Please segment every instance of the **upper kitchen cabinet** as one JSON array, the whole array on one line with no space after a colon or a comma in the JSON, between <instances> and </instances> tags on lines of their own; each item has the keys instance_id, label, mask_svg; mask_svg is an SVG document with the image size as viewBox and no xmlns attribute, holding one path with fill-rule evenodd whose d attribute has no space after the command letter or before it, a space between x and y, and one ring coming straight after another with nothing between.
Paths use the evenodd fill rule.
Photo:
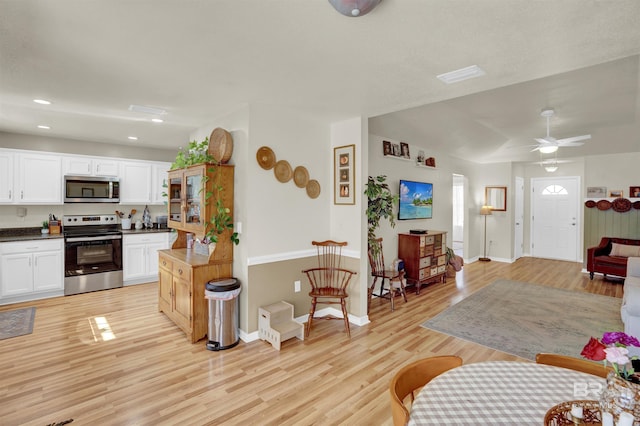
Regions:
<instances>
[{"instance_id":1,"label":"upper kitchen cabinet","mask_svg":"<svg viewBox=\"0 0 640 426\"><path fill-rule=\"evenodd\" d=\"M14 154L14 192L12 195L12 202L20 204L63 204L62 189L62 164L60 155L52 155L41 153L30 153L18 153Z\"/></svg>"},{"instance_id":2,"label":"upper kitchen cabinet","mask_svg":"<svg viewBox=\"0 0 640 426\"><path fill-rule=\"evenodd\" d=\"M119 163L115 160L103 158L96 158L81 156L65 156L63 159L63 175L69 175L92 176L108 176L113 177L118 176L119 170Z\"/></svg>"},{"instance_id":3,"label":"upper kitchen cabinet","mask_svg":"<svg viewBox=\"0 0 640 426\"><path fill-rule=\"evenodd\" d=\"M167 189L167 173L172 163L164 162L143 162L121 161L120 166L120 204L164 204L167 198L163 196Z\"/></svg>"},{"instance_id":4,"label":"upper kitchen cabinet","mask_svg":"<svg viewBox=\"0 0 640 426\"><path fill-rule=\"evenodd\" d=\"M122 161L120 164L120 204L148 204L152 202L152 163L142 162Z\"/></svg>"},{"instance_id":5,"label":"upper kitchen cabinet","mask_svg":"<svg viewBox=\"0 0 640 426\"><path fill-rule=\"evenodd\" d=\"M167 196L162 194L167 194L168 186L168 172L172 164L168 162L161 162L159 163L154 163L152 166L152 204L164 204L167 200Z\"/></svg>"},{"instance_id":6,"label":"upper kitchen cabinet","mask_svg":"<svg viewBox=\"0 0 640 426\"><path fill-rule=\"evenodd\" d=\"M14 191L14 173L13 169L14 154L7 152L0 152L0 203L10 203L13 201Z\"/></svg>"}]
</instances>

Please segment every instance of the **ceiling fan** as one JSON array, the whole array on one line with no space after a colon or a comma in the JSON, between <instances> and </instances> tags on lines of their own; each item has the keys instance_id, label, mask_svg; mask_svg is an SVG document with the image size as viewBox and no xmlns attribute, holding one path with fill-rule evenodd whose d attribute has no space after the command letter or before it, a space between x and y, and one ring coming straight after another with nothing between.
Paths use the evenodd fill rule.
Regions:
<instances>
[{"instance_id":1,"label":"ceiling fan","mask_svg":"<svg viewBox=\"0 0 640 426\"><path fill-rule=\"evenodd\" d=\"M547 133L545 138L534 138L539 143L531 152L538 150L542 153L546 154L555 152L560 147L574 147L583 145L583 142L578 142L580 141L590 139L592 135L584 135L560 139L556 139L550 136L549 132L550 128L550 119L554 114L554 110L551 108L546 108L541 111L541 116L546 117L547 121Z\"/></svg>"}]
</instances>

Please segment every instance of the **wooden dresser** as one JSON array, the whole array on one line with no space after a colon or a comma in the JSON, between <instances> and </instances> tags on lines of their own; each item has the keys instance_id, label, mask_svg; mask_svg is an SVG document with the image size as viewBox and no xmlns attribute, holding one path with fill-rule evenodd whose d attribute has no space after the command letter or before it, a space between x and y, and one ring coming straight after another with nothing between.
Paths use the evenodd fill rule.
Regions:
<instances>
[{"instance_id":1,"label":"wooden dresser","mask_svg":"<svg viewBox=\"0 0 640 426\"><path fill-rule=\"evenodd\" d=\"M429 231L424 234L410 234L402 233L398 235L399 239L398 258L404 260L405 274L408 285L415 285L417 294L419 294L421 285L436 281L446 282L446 232L440 231Z\"/></svg>"}]
</instances>

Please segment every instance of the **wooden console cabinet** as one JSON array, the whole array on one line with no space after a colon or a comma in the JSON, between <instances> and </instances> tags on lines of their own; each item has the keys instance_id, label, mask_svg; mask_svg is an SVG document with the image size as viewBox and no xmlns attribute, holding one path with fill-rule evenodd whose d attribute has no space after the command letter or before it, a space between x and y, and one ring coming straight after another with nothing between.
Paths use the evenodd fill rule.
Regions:
<instances>
[{"instance_id":1,"label":"wooden console cabinet","mask_svg":"<svg viewBox=\"0 0 640 426\"><path fill-rule=\"evenodd\" d=\"M191 343L195 343L206 336L208 324L208 304L205 298L205 286L209 281L232 276L232 266L230 262L216 262L210 263L208 256L196 254L192 249L183 249L159 250L159 298L158 309L166 314L176 325L182 329Z\"/></svg>"},{"instance_id":2,"label":"wooden console cabinet","mask_svg":"<svg viewBox=\"0 0 640 426\"><path fill-rule=\"evenodd\" d=\"M205 298L205 288L208 281L232 278L233 252L233 244L230 237L232 231L228 230L219 236L215 251L210 255L198 254L194 248L187 248L187 233L192 233L194 238L201 238L205 235L208 219L213 214L216 204L220 200L233 218L234 188L234 167L230 165L201 164L169 172L168 194L169 198L169 227L177 230L177 237L170 250L159 250L159 293L158 310L163 312L182 330L193 344L206 336L208 327L208 302Z\"/></svg>"},{"instance_id":3,"label":"wooden console cabinet","mask_svg":"<svg viewBox=\"0 0 640 426\"><path fill-rule=\"evenodd\" d=\"M416 294L419 294L421 285L436 281L446 282L446 232L440 231L429 231L424 234L398 234L399 242L398 257L404 261L405 271L405 276L409 285L415 285L416 289Z\"/></svg>"}]
</instances>

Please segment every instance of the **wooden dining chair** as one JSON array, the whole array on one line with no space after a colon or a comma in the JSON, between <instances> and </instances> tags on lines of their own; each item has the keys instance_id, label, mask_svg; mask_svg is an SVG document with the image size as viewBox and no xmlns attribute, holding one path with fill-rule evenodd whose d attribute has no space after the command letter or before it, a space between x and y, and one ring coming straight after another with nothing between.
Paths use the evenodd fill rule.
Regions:
<instances>
[{"instance_id":1,"label":"wooden dining chair","mask_svg":"<svg viewBox=\"0 0 640 426\"><path fill-rule=\"evenodd\" d=\"M582 372L605 378L612 369L604 366L604 364L563 355L548 353L538 353L536 356L536 363L560 367Z\"/></svg>"},{"instance_id":2,"label":"wooden dining chair","mask_svg":"<svg viewBox=\"0 0 640 426\"><path fill-rule=\"evenodd\" d=\"M348 296L347 287L352 277L356 272L342 268L342 259L341 250L347 243L329 240L320 242L314 241L311 243L317 247L318 267L302 271L307 277L311 286L311 291L308 293L311 298L311 307L304 335L308 336L311 329L317 303L326 304L339 304L341 307L343 318L339 318L327 317L327 319L343 319L347 336L350 337L350 332L348 316L346 305L346 299Z\"/></svg>"},{"instance_id":3,"label":"wooden dining chair","mask_svg":"<svg viewBox=\"0 0 640 426\"><path fill-rule=\"evenodd\" d=\"M391 304L391 311L394 312L394 300L397 292L404 297L405 304L407 301L404 276L404 270L398 271L393 269L387 268L384 259L382 242L384 238L377 238L373 244L368 248L368 255L373 281L368 290L367 312L369 312L371 300L374 294L376 282L381 279L379 298L383 296L383 292L386 280L389 286L389 297Z\"/></svg>"},{"instance_id":4,"label":"wooden dining chair","mask_svg":"<svg viewBox=\"0 0 640 426\"><path fill-rule=\"evenodd\" d=\"M439 356L422 359L411 363L401 368L394 376L390 384L391 406L394 426L402 426L406 425L409 419L409 411L404 401L410 394L411 398L411 403L413 403L416 391L423 387L435 377L446 371L462 365L463 361L460 357L451 355L449 356Z\"/></svg>"}]
</instances>

